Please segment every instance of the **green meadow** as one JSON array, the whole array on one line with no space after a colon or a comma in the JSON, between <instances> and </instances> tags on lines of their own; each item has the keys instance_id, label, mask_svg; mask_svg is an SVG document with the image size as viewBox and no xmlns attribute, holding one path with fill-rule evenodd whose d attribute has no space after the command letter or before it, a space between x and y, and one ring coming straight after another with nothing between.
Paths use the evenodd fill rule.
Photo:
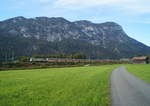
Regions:
<instances>
[{"instance_id":1,"label":"green meadow","mask_svg":"<svg viewBox=\"0 0 150 106\"><path fill-rule=\"evenodd\" d=\"M2 71L0 73L0 106L106 106L110 105L110 77L112 70L118 67L118 65L106 65L102 66L96 66L82 67L64 68L60 68L38 69L24 70Z\"/></svg>"},{"instance_id":2,"label":"green meadow","mask_svg":"<svg viewBox=\"0 0 150 106\"><path fill-rule=\"evenodd\" d=\"M150 83L150 64L135 64L131 65L126 65L127 70L132 74L145 81L148 83Z\"/></svg>"}]
</instances>

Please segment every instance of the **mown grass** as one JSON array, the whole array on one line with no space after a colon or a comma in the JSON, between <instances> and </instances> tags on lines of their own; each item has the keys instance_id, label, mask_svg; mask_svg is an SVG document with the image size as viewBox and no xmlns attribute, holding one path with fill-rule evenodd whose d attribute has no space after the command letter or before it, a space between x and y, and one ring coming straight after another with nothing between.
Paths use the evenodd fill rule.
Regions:
<instances>
[{"instance_id":1,"label":"mown grass","mask_svg":"<svg viewBox=\"0 0 150 106\"><path fill-rule=\"evenodd\" d=\"M0 106L106 106L110 105L109 90L109 78L112 70L118 66L116 65L106 65L104 66L83 67L65 68L60 68L40 69L26 70L8 71L4 71L0 72Z\"/></svg>"},{"instance_id":2,"label":"mown grass","mask_svg":"<svg viewBox=\"0 0 150 106\"><path fill-rule=\"evenodd\" d=\"M135 64L131 65L126 65L128 71L139 78L147 82L148 83L150 83L150 64Z\"/></svg>"}]
</instances>

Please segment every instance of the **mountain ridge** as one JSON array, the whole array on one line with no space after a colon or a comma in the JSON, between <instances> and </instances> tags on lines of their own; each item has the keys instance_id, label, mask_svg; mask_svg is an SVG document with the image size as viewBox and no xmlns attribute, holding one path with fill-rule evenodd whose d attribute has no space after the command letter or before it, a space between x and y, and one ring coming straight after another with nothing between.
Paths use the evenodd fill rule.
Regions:
<instances>
[{"instance_id":1,"label":"mountain ridge","mask_svg":"<svg viewBox=\"0 0 150 106\"><path fill-rule=\"evenodd\" d=\"M62 17L51 17L53 18L45 17L27 18L20 16L1 21L0 22L0 42L1 54L4 58L5 53L1 51L4 51L9 54L8 51L11 51L15 52L16 57L22 56L41 55L57 54L62 53L62 54L81 53L85 54L90 57L95 58L105 59L112 58L112 59L119 58L126 58L131 57L137 55L145 55L150 54L150 47L149 47L138 41L128 36L123 29L122 26L114 22L96 23L86 20L82 20L71 22ZM12 48L12 50L7 50L7 48Z\"/></svg>"}]
</instances>

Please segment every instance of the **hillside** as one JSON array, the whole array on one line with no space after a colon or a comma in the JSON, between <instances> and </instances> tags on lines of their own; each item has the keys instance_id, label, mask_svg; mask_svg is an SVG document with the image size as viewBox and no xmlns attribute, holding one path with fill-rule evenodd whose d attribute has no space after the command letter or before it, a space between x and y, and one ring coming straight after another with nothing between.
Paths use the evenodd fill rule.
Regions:
<instances>
[{"instance_id":1,"label":"hillside","mask_svg":"<svg viewBox=\"0 0 150 106\"><path fill-rule=\"evenodd\" d=\"M7 57L13 57L37 55L63 54L82 53L87 55L88 57L93 58L106 59L113 58L122 58L131 57L137 55L143 55L150 54L150 47L147 46L131 38L126 34L121 26L116 23L112 22L107 22L98 24L88 21L84 20L72 22L60 17L56 18L40 17L32 18L17 17L6 20L0 22L0 56L1 60L5 59Z\"/></svg>"}]
</instances>

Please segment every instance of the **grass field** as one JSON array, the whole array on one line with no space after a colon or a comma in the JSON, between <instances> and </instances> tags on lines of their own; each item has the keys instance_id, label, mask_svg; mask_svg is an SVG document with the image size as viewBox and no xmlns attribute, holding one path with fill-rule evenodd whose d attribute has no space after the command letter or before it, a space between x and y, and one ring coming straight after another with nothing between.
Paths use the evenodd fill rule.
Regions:
<instances>
[{"instance_id":1,"label":"grass field","mask_svg":"<svg viewBox=\"0 0 150 106\"><path fill-rule=\"evenodd\" d=\"M119 65L107 65L103 66L82 67L66 68L59 68L41 69L27 70L5 71L0 72L0 106L108 106L110 103L110 99L109 94L110 96L109 84L111 71L117 67Z\"/></svg>"},{"instance_id":2,"label":"grass field","mask_svg":"<svg viewBox=\"0 0 150 106\"><path fill-rule=\"evenodd\" d=\"M150 64L134 64L132 65L126 65L128 71L139 78L149 83L150 83Z\"/></svg>"}]
</instances>

